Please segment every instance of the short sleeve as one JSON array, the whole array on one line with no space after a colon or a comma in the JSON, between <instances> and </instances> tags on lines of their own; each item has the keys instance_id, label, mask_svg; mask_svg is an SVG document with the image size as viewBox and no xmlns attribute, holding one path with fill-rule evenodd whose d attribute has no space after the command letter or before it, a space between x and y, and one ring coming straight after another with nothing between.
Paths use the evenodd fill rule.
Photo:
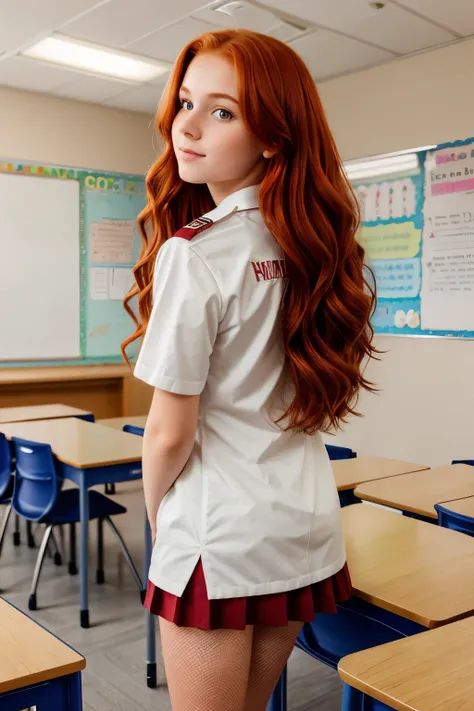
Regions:
<instances>
[{"instance_id":1,"label":"short sleeve","mask_svg":"<svg viewBox=\"0 0 474 711\"><path fill-rule=\"evenodd\" d=\"M180 238L171 238L161 247L156 261L153 288L153 307L134 373L135 377L157 388L178 394L195 395L202 393L207 379L210 358L218 330L221 298L217 283L206 265L194 251L188 242Z\"/></svg>"}]
</instances>

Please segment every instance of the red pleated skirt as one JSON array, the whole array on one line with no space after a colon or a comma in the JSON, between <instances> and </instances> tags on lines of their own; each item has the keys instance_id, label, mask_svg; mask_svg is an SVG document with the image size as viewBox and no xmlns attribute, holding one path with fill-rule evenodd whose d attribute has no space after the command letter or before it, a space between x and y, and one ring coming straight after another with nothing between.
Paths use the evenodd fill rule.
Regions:
<instances>
[{"instance_id":1,"label":"red pleated skirt","mask_svg":"<svg viewBox=\"0 0 474 711\"><path fill-rule=\"evenodd\" d=\"M347 564L337 573L325 580L292 591L246 597L208 600L204 571L200 559L182 595L178 597L159 588L149 580L144 605L150 612L179 626L206 629L244 629L246 625L286 626L289 621L311 622L316 613L337 613L336 603L343 602L349 599L352 593L352 586Z\"/></svg>"}]
</instances>

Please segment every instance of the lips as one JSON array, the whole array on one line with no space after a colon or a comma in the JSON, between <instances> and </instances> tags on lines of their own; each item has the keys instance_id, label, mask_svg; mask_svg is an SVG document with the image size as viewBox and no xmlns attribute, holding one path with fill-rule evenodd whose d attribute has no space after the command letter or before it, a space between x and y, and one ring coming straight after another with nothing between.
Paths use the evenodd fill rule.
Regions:
<instances>
[{"instance_id":1,"label":"lips","mask_svg":"<svg viewBox=\"0 0 474 711\"><path fill-rule=\"evenodd\" d=\"M197 157L205 157L204 154L200 154L190 149L180 148L179 150L185 154Z\"/></svg>"}]
</instances>

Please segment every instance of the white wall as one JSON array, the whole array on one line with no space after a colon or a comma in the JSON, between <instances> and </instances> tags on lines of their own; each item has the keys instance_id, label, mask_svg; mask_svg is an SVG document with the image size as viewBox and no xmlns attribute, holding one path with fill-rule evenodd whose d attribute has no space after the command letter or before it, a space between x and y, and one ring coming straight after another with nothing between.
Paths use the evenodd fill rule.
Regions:
<instances>
[{"instance_id":1,"label":"white wall","mask_svg":"<svg viewBox=\"0 0 474 711\"><path fill-rule=\"evenodd\" d=\"M0 86L0 159L4 158L117 172L145 173L154 159L152 118L145 115L38 94L19 91Z\"/></svg>"},{"instance_id":2,"label":"white wall","mask_svg":"<svg viewBox=\"0 0 474 711\"><path fill-rule=\"evenodd\" d=\"M406 459L430 465L441 465L455 458L474 458L474 341L435 338L379 337L375 338L377 347L387 351L381 362L371 364L367 373L380 389L379 395L362 395L359 409L365 417L351 420L343 434L338 434L335 441L352 446L361 454L372 454ZM321 84L320 91L335 137L345 160L470 137L474 135L474 93L470 76L474 65L474 39Z\"/></svg>"}]
</instances>

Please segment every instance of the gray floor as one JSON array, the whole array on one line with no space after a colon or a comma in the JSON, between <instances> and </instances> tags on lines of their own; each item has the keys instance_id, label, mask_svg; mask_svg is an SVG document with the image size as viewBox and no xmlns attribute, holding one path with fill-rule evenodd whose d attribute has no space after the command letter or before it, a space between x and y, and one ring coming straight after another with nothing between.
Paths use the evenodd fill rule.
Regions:
<instances>
[{"instance_id":1,"label":"gray floor","mask_svg":"<svg viewBox=\"0 0 474 711\"><path fill-rule=\"evenodd\" d=\"M143 615L137 590L128 570L124 566L117 544L109 531L105 531L105 553L106 585L100 586L95 585L95 526L91 525L90 603L91 628L85 631L79 627L79 579L68 575L66 566L56 567L50 558L45 562L38 592L38 611L31 615L86 657L87 666L83 676L84 694L84 711L167 711L171 709L161 661L159 667L159 687L153 691L146 687L144 661L145 651ZM338 711L340 707L340 683L336 673L296 649L289 663L289 711ZM11 545L11 522L1 559L0 576L1 595L26 612L36 551L27 549L23 524L22 529L22 545L16 549ZM115 498L128 509L127 514L116 518L116 522L124 536L135 561L141 565L142 558L143 502L140 483L120 484Z\"/></svg>"}]
</instances>

